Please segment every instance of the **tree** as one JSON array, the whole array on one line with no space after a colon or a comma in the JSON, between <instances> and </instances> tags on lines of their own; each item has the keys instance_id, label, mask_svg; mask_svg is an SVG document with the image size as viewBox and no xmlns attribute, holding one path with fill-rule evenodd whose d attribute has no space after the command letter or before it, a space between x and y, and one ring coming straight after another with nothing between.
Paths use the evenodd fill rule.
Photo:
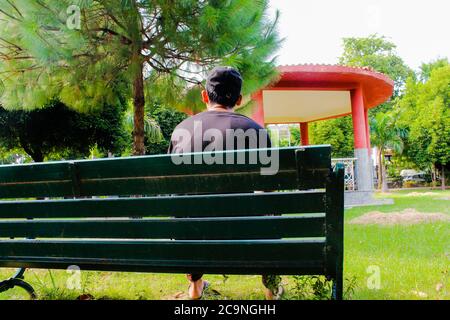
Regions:
<instances>
[{"instance_id":1,"label":"tree","mask_svg":"<svg viewBox=\"0 0 450 320\"><path fill-rule=\"evenodd\" d=\"M32 160L30 156L23 151L20 147L11 149L6 146L5 146L0 143L0 164L10 164L27 163L32 162Z\"/></svg>"},{"instance_id":2,"label":"tree","mask_svg":"<svg viewBox=\"0 0 450 320\"><path fill-rule=\"evenodd\" d=\"M340 118L332 119L311 123L310 128L311 144L332 144L332 157L354 157L354 150L353 146L354 142L353 137L353 126L351 116L348 116Z\"/></svg>"},{"instance_id":3,"label":"tree","mask_svg":"<svg viewBox=\"0 0 450 320\"><path fill-rule=\"evenodd\" d=\"M443 65L433 63L422 69L426 74L419 74L419 78L425 80L425 82L417 81L412 78L408 80L406 87L405 94L399 102L397 107L402 113L401 122L409 127L409 137L407 143L407 154L418 166L424 169L435 168L439 168L441 175L441 186L445 190L445 169L450 161L450 66L448 62Z\"/></svg>"},{"instance_id":4,"label":"tree","mask_svg":"<svg viewBox=\"0 0 450 320\"><path fill-rule=\"evenodd\" d=\"M70 109L60 102L54 101L47 106L33 111L16 110L10 111L0 107L0 145L6 149L21 148L36 162L41 162L45 159L78 158L89 155L91 148L95 146L105 154L110 153L120 154L127 143L128 138L123 128L123 121L124 107L119 113L116 106L105 106L100 110L90 113L83 114Z\"/></svg>"},{"instance_id":5,"label":"tree","mask_svg":"<svg viewBox=\"0 0 450 320\"><path fill-rule=\"evenodd\" d=\"M146 139L146 147L149 154L162 154L167 153L172 133L176 126L185 119L187 118L187 114L173 109L168 107L158 106L149 112L149 116L157 122L161 130L162 138L157 142L153 142Z\"/></svg>"},{"instance_id":6,"label":"tree","mask_svg":"<svg viewBox=\"0 0 450 320\"><path fill-rule=\"evenodd\" d=\"M184 84L189 83L200 84L200 75L219 63L237 67L246 79L244 92L248 93L268 84L275 74L274 61L269 59L279 43L275 28L278 14L273 22L265 15L269 0L188 0L178 1L156 0L23 0L12 1L0 0L0 58L4 64L0 68L0 73L5 75L4 80L6 91L0 102L11 108L21 108L23 103L30 107L38 107L44 104L51 98L57 97L67 105L80 110L85 110L104 101L115 106L115 96L109 84L118 77L127 78L127 92L133 98L134 113L133 147L135 155L144 154L146 96L157 95L161 93L145 91L159 80L164 79L164 90L175 92L180 101L190 90L174 90L170 83L180 78Z\"/></svg>"},{"instance_id":7,"label":"tree","mask_svg":"<svg viewBox=\"0 0 450 320\"><path fill-rule=\"evenodd\" d=\"M425 82L430 78L431 74L432 71L441 67L443 67L449 64L449 62L447 58L440 58L427 63L422 63L420 67L419 78L420 81L424 83Z\"/></svg>"},{"instance_id":8,"label":"tree","mask_svg":"<svg viewBox=\"0 0 450 320\"><path fill-rule=\"evenodd\" d=\"M398 115L392 111L385 113L380 112L373 117L370 124L371 134L371 140L373 145L377 147L377 156L379 164L378 169L378 188L385 192L389 191L388 190L386 173L385 152L388 148L399 154L403 151L403 139L406 138L406 129L398 126L397 121Z\"/></svg>"},{"instance_id":9,"label":"tree","mask_svg":"<svg viewBox=\"0 0 450 320\"><path fill-rule=\"evenodd\" d=\"M161 128L158 122L147 112L144 115L144 133L145 131L144 141L146 146L154 144L158 144L164 140L162 133ZM129 106L126 112L125 117L125 128L131 137L133 135L134 123L134 116L132 107Z\"/></svg>"},{"instance_id":10,"label":"tree","mask_svg":"<svg viewBox=\"0 0 450 320\"><path fill-rule=\"evenodd\" d=\"M374 111L385 112L393 107L393 100L400 95L404 87L406 79L414 73L395 52L396 46L393 42L387 40L384 36L380 36L376 34L372 34L367 37L357 38L343 38L343 53L339 59L339 63L345 65L359 67L369 67L377 71L388 75L394 82L394 91L392 100L375 109Z\"/></svg>"}]
</instances>

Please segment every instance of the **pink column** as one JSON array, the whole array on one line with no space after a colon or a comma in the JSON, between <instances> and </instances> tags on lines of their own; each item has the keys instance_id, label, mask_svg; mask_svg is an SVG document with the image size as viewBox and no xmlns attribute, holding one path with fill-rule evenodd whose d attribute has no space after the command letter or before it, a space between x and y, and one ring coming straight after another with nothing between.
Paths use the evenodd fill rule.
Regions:
<instances>
[{"instance_id":1,"label":"pink column","mask_svg":"<svg viewBox=\"0 0 450 320\"><path fill-rule=\"evenodd\" d=\"M354 145L355 149L367 149L367 138L366 134L367 130L366 123L366 115L364 105L363 94L362 89L359 87L351 91L351 102L352 116L354 136Z\"/></svg>"},{"instance_id":2,"label":"pink column","mask_svg":"<svg viewBox=\"0 0 450 320\"><path fill-rule=\"evenodd\" d=\"M309 145L309 135L308 124L307 122L304 122L300 123L300 129L301 145L305 145L303 146Z\"/></svg>"},{"instance_id":3,"label":"pink column","mask_svg":"<svg viewBox=\"0 0 450 320\"><path fill-rule=\"evenodd\" d=\"M364 114L365 121L366 137L366 145L368 149L369 153L369 157L371 157L371 152L370 135L369 119L368 114L368 109L365 109Z\"/></svg>"},{"instance_id":4,"label":"pink column","mask_svg":"<svg viewBox=\"0 0 450 320\"><path fill-rule=\"evenodd\" d=\"M363 91L361 87L359 87L351 91L352 116L354 135L355 158L357 158L356 163L355 177L358 190L363 191L370 191L373 189L371 164L369 155L368 142L369 137L368 134L367 111L365 110L364 103Z\"/></svg>"},{"instance_id":5,"label":"pink column","mask_svg":"<svg viewBox=\"0 0 450 320\"><path fill-rule=\"evenodd\" d=\"M259 91L253 95L252 96L252 100L254 100L256 104L256 108L251 117L253 120L263 127L265 126L264 112L263 99L263 95L262 91L263 90Z\"/></svg>"}]
</instances>

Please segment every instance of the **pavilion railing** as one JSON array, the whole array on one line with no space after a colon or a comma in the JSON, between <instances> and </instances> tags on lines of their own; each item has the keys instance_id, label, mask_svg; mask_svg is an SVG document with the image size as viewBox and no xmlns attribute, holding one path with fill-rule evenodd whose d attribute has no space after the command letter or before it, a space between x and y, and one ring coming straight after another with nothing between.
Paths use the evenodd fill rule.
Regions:
<instances>
[{"instance_id":1,"label":"pavilion railing","mask_svg":"<svg viewBox=\"0 0 450 320\"><path fill-rule=\"evenodd\" d=\"M337 162L338 163L343 163L345 168L344 177L344 182L345 190L351 191L355 191L357 188L355 177L355 162L358 158L333 158L332 160L332 164L333 170Z\"/></svg>"}]
</instances>

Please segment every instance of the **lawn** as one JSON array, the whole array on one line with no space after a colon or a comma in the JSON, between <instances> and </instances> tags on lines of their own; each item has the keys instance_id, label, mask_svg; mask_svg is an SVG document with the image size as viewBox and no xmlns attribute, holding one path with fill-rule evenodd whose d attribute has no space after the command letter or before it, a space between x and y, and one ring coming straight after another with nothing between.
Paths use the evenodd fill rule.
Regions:
<instances>
[{"instance_id":1,"label":"lawn","mask_svg":"<svg viewBox=\"0 0 450 320\"><path fill-rule=\"evenodd\" d=\"M439 213L450 214L450 191L404 190L376 196L394 199L394 205L357 207L345 210L345 263L344 270L346 299L450 299L449 285L450 235L450 223L446 222L423 223L412 225L398 225L388 226L367 224L361 225L349 223L352 219L373 211L396 212L411 208L424 213ZM67 284L76 283L72 275L66 271L28 270L25 277L36 289L40 299L74 299L82 294L89 294L98 299L186 299L187 282L184 275L128 273L98 272L82 272L79 289L68 289ZM211 282L212 286L205 298L212 299L263 299L262 285L259 276L237 276L209 275L205 277ZM292 277L282 277L286 290L285 299L304 297L296 290L303 281ZM0 294L0 299L13 299L28 298L21 289L15 289ZM14 270L3 268L0 272L0 279L8 278Z\"/></svg>"}]
</instances>

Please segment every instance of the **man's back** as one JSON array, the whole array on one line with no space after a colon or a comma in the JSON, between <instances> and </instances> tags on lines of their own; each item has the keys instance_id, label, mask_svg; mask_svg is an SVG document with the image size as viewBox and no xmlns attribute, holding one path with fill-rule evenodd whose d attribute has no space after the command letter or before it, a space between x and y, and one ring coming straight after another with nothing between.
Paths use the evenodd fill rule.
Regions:
<instances>
[{"instance_id":1,"label":"man's back","mask_svg":"<svg viewBox=\"0 0 450 320\"><path fill-rule=\"evenodd\" d=\"M199 152L206 151L229 150L259 148L267 148L271 146L270 140L266 130L250 118L233 112L213 111L209 110L195 115L185 120L178 125L173 132L168 152L173 153Z\"/></svg>"},{"instance_id":2,"label":"man's back","mask_svg":"<svg viewBox=\"0 0 450 320\"><path fill-rule=\"evenodd\" d=\"M185 120L177 126L172 134L168 153L180 153L244 149L268 148L271 146L269 137L266 130L252 120L242 115L233 112L235 107L241 105L242 99L242 77L238 71L229 67L216 67L211 71L206 80L205 89L201 92L202 101L206 104L208 111L200 113ZM189 295L191 299L200 299L204 291L210 284L202 279L203 274L187 274L190 283L189 288ZM266 287L266 296L273 296L274 287L278 288L278 283L282 280L271 276L263 276L263 282Z\"/></svg>"}]
</instances>

